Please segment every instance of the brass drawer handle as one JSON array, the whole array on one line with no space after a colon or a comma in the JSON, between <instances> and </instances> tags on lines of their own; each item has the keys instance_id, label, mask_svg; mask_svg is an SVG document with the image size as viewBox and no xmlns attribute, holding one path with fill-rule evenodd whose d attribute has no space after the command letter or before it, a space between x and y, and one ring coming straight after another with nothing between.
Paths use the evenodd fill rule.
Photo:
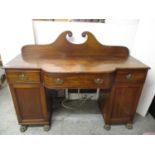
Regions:
<instances>
[{"instance_id":1,"label":"brass drawer handle","mask_svg":"<svg viewBox=\"0 0 155 155\"><path fill-rule=\"evenodd\" d=\"M133 75L132 74L128 74L127 76L126 74L126 79L128 80L132 80L133 79Z\"/></svg>"},{"instance_id":2,"label":"brass drawer handle","mask_svg":"<svg viewBox=\"0 0 155 155\"><path fill-rule=\"evenodd\" d=\"M23 73L19 75L19 79L22 80L27 80L29 78Z\"/></svg>"},{"instance_id":3,"label":"brass drawer handle","mask_svg":"<svg viewBox=\"0 0 155 155\"><path fill-rule=\"evenodd\" d=\"M64 82L64 80L59 78L56 78L55 81L56 84L63 84Z\"/></svg>"},{"instance_id":4,"label":"brass drawer handle","mask_svg":"<svg viewBox=\"0 0 155 155\"><path fill-rule=\"evenodd\" d=\"M93 81L97 84L102 84L103 83L103 79L98 78Z\"/></svg>"}]
</instances>

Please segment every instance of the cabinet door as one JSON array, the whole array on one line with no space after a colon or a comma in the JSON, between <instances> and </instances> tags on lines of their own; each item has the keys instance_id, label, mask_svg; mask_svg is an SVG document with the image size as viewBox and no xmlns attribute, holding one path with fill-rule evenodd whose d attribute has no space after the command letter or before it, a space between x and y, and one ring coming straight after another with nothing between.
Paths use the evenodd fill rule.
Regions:
<instances>
[{"instance_id":1,"label":"cabinet door","mask_svg":"<svg viewBox=\"0 0 155 155\"><path fill-rule=\"evenodd\" d=\"M120 85L116 85L113 96L112 105L113 105L112 110L110 122L113 123L125 123L132 122L134 115L136 111L137 106L140 96L142 88L142 85L136 85L118 84Z\"/></svg>"},{"instance_id":2,"label":"cabinet door","mask_svg":"<svg viewBox=\"0 0 155 155\"><path fill-rule=\"evenodd\" d=\"M19 123L22 124L48 124L49 120L49 114L47 109L45 92L44 88L39 84L12 84L14 85L10 85L10 87L14 103L18 119Z\"/></svg>"}]
</instances>

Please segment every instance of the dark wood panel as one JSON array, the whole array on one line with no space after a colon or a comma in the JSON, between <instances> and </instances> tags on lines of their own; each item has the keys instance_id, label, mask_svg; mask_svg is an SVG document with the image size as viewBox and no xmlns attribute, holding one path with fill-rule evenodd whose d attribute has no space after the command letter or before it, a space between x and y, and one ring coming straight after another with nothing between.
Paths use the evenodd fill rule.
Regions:
<instances>
[{"instance_id":1,"label":"dark wood panel","mask_svg":"<svg viewBox=\"0 0 155 155\"><path fill-rule=\"evenodd\" d=\"M133 118L134 118L134 114L135 114L138 103L141 93L141 92L143 85L127 85L123 84L125 85L118 85L115 87L115 91L114 93L112 109L111 118L111 123L115 123L132 122Z\"/></svg>"},{"instance_id":2,"label":"dark wood panel","mask_svg":"<svg viewBox=\"0 0 155 155\"><path fill-rule=\"evenodd\" d=\"M10 85L12 95L14 102L15 107L19 123L22 124L28 124L28 122L31 124L45 124L49 123L50 117L49 109L47 109L47 106L45 92L43 87L39 84L12 84L14 85Z\"/></svg>"},{"instance_id":3,"label":"dark wood panel","mask_svg":"<svg viewBox=\"0 0 155 155\"><path fill-rule=\"evenodd\" d=\"M99 105L102 115L104 119L105 124L111 124L111 114L113 106L113 100L115 89L115 87L112 87L112 88L106 91L105 90L101 90L100 93L99 101Z\"/></svg>"},{"instance_id":4,"label":"dark wood panel","mask_svg":"<svg viewBox=\"0 0 155 155\"><path fill-rule=\"evenodd\" d=\"M39 119L43 118L43 114L41 106L40 94L40 90L37 88L14 88L15 93L17 100L18 103L21 103L17 106L19 106L19 111L20 109L22 119Z\"/></svg>"},{"instance_id":5,"label":"dark wood panel","mask_svg":"<svg viewBox=\"0 0 155 155\"><path fill-rule=\"evenodd\" d=\"M105 92L106 91L101 91L100 96L99 104L100 106L101 112L103 116L106 125L107 124L117 124L130 123L133 121L134 115L135 115L138 103L141 93L143 85L143 82L142 84L132 83L119 83L115 85L113 85L112 89L109 90Z\"/></svg>"},{"instance_id":6,"label":"dark wood panel","mask_svg":"<svg viewBox=\"0 0 155 155\"><path fill-rule=\"evenodd\" d=\"M43 58L49 59L53 57L66 57L81 57L85 58L89 56L90 57L96 57L104 59L111 59L109 60L116 59L125 59L128 57L129 53L129 52L128 48L121 46L109 46L103 45L97 41L95 37L92 33L88 32L84 32L82 33L82 37L86 37L87 35L87 39L85 43L81 44L74 44L70 42L66 39L67 35L70 37L72 37L72 32L68 31L65 31L58 37L54 43L45 45L28 45L23 47L22 50L22 55L25 61L40 59Z\"/></svg>"}]
</instances>

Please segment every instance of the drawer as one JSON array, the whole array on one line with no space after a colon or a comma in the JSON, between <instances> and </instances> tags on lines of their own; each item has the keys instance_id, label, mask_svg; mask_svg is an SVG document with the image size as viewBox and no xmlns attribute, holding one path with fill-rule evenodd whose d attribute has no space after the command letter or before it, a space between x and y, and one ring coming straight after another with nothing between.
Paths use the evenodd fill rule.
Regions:
<instances>
[{"instance_id":1,"label":"drawer","mask_svg":"<svg viewBox=\"0 0 155 155\"><path fill-rule=\"evenodd\" d=\"M43 73L43 78L44 84L46 87L53 88L105 88L111 88L114 80L114 75L113 73L95 74L87 74L81 73L83 74L78 73L74 74L58 74L54 73L54 74L47 73Z\"/></svg>"},{"instance_id":2,"label":"drawer","mask_svg":"<svg viewBox=\"0 0 155 155\"><path fill-rule=\"evenodd\" d=\"M28 71L30 70L8 70L10 71L6 71L7 78L9 83L16 83L20 82L19 83L21 82L36 83L40 82L40 71L32 70Z\"/></svg>"},{"instance_id":3,"label":"drawer","mask_svg":"<svg viewBox=\"0 0 155 155\"><path fill-rule=\"evenodd\" d=\"M116 74L116 82L144 82L146 77L147 71L148 70L134 70L136 69L132 70L128 69L129 70L118 70Z\"/></svg>"}]
</instances>

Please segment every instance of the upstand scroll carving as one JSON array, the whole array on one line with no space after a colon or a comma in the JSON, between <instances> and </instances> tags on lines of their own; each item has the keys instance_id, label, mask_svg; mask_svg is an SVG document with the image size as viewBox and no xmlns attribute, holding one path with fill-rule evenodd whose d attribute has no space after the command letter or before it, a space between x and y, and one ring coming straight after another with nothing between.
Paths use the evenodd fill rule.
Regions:
<instances>
[{"instance_id":1,"label":"upstand scroll carving","mask_svg":"<svg viewBox=\"0 0 155 155\"><path fill-rule=\"evenodd\" d=\"M22 48L22 55L23 59L27 61L39 59L49 59L54 57L58 57L64 59L72 57L81 58L85 58L89 57L101 59L105 60L122 59L120 60L125 59L129 56L129 52L128 48L121 46L113 46L103 45L99 42L97 40L94 35L90 32L86 31L81 34L83 38L87 36L87 40L84 43L80 44L74 44L70 42L66 39L66 36L71 37L73 36L73 33L70 31L66 31L62 33L61 33L55 41L56 42L50 43L52 44L38 45L27 45Z\"/></svg>"}]
</instances>

